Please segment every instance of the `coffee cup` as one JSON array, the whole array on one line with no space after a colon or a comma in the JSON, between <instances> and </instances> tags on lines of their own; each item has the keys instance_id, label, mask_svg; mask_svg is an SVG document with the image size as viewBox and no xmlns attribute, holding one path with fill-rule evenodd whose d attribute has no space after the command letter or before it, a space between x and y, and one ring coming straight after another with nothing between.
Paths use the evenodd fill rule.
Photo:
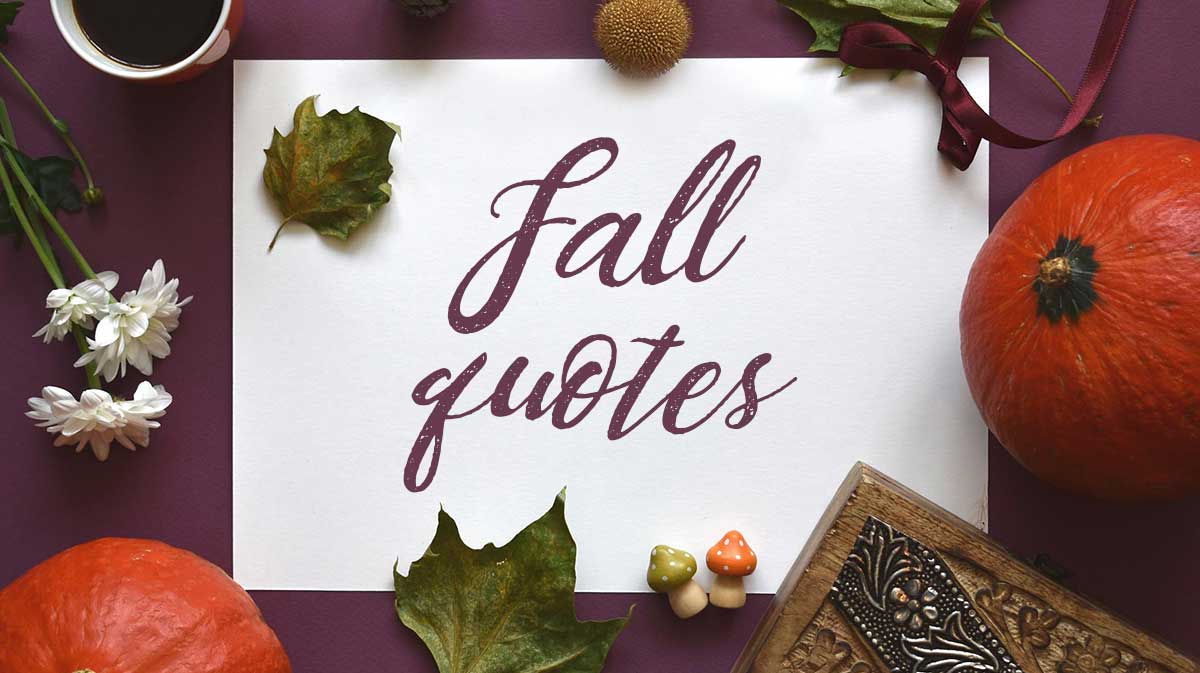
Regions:
<instances>
[{"instance_id":1,"label":"coffee cup","mask_svg":"<svg viewBox=\"0 0 1200 673\"><path fill-rule=\"evenodd\" d=\"M203 41L193 50L190 46L182 56L169 62L146 64L123 61L100 46L103 42L90 36L85 16L81 16L77 0L51 0L52 14L60 32L73 51L86 62L104 73L127 80L157 83L171 83L190 79L204 72L226 55L237 36L244 18L244 0L222 0L215 24L206 35L202 33Z\"/></svg>"}]
</instances>

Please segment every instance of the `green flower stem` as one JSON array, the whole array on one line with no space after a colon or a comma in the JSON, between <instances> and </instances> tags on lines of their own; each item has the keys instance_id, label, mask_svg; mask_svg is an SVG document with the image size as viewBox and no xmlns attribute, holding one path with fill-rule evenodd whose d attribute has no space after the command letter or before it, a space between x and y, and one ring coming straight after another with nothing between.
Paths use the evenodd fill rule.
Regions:
<instances>
[{"instance_id":1,"label":"green flower stem","mask_svg":"<svg viewBox=\"0 0 1200 673\"><path fill-rule=\"evenodd\" d=\"M65 288L65 278L44 229L35 214L29 213L27 209L28 203L17 195L19 206L12 207L19 220L23 217L30 226L25 232L28 236L32 231L37 241L31 240L37 250L39 246L46 256L39 255L48 273L59 288ZM0 98L0 135L15 148L15 135L5 102ZM7 170L0 163L0 169L4 169L3 179L11 186L8 180Z\"/></svg>"},{"instance_id":2,"label":"green flower stem","mask_svg":"<svg viewBox=\"0 0 1200 673\"><path fill-rule=\"evenodd\" d=\"M59 288L67 288L66 282L49 246L43 247L42 240L36 234L33 226L19 202L8 171L0 161L0 178L10 205L52 281ZM84 368L88 387L92 389L103 389L94 364L89 362ZM82 330L78 325L72 325L72 332L81 355L88 353L89 349ZM27 180L15 162L10 162L20 179L27 185ZM11 158L11 153L6 149L6 155Z\"/></svg>"},{"instance_id":3,"label":"green flower stem","mask_svg":"<svg viewBox=\"0 0 1200 673\"><path fill-rule=\"evenodd\" d=\"M65 279L44 230L36 217L28 217L24 206L17 197L4 163L0 161L0 178L11 206L53 282L60 288L66 288ZM16 148L15 136L5 102L0 98L0 133L7 144ZM103 389L94 363L89 363L84 368L88 389ZM83 331L78 325L72 325L72 333L81 355L90 352ZM25 178L18 165L14 167L20 177ZM6 147L6 154L11 155Z\"/></svg>"},{"instance_id":4,"label":"green flower stem","mask_svg":"<svg viewBox=\"0 0 1200 673\"><path fill-rule=\"evenodd\" d=\"M38 194L22 170L13 153L13 146L7 139L0 139L0 144L3 148L6 160L31 201L38 209L46 222L62 242L79 268L86 278L95 279L96 274L76 246L73 241Z\"/></svg>"},{"instance_id":5,"label":"green flower stem","mask_svg":"<svg viewBox=\"0 0 1200 673\"><path fill-rule=\"evenodd\" d=\"M89 389L104 390L98 375L94 362L89 362L84 367L87 384ZM82 328L77 325L72 325L72 332L79 350L81 354L87 354L90 350L87 344Z\"/></svg>"},{"instance_id":6,"label":"green flower stem","mask_svg":"<svg viewBox=\"0 0 1200 673\"><path fill-rule=\"evenodd\" d=\"M92 175L86 162L74 142L67 124L52 113L41 98L12 62L0 50L0 62L12 73L56 131L76 161L87 183L88 189L94 191L95 187Z\"/></svg>"},{"instance_id":7,"label":"green flower stem","mask_svg":"<svg viewBox=\"0 0 1200 673\"><path fill-rule=\"evenodd\" d=\"M21 206L30 222L42 246L48 253L49 258L54 262L54 266L58 271L59 275L62 276L61 268L44 228L38 218L36 212L28 212L29 202L24 198L19 198ZM0 135L15 148L17 147L15 135L4 99L0 99Z\"/></svg>"},{"instance_id":8,"label":"green flower stem","mask_svg":"<svg viewBox=\"0 0 1200 673\"><path fill-rule=\"evenodd\" d=\"M7 141L16 149L17 143L15 137L15 133L7 110L7 106L4 100L0 98L0 132Z\"/></svg>"},{"instance_id":9,"label":"green flower stem","mask_svg":"<svg viewBox=\"0 0 1200 673\"><path fill-rule=\"evenodd\" d=\"M57 288L66 288L65 280L50 254L49 250L43 246L41 241L34 231L32 225L21 206L7 169L0 163L0 179L9 203L21 226L40 260Z\"/></svg>"}]
</instances>

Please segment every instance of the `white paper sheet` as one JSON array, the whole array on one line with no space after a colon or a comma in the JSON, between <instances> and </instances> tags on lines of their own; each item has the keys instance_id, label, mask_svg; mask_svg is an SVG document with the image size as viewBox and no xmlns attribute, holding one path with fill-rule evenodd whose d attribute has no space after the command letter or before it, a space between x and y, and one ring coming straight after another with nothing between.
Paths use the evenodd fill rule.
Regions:
<instances>
[{"instance_id":1,"label":"white paper sheet","mask_svg":"<svg viewBox=\"0 0 1200 673\"><path fill-rule=\"evenodd\" d=\"M956 171L935 154L940 105L918 76L837 78L839 65L831 59L695 59L650 84L624 81L594 60L238 62L234 78L234 578L251 589L386 590L395 559L403 571L432 538L439 503L456 518L468 544L502 543L543 512L566 485L568 519L577 542L579 591L646 591L644 576L651 546L668 543L702 555L727 529L740 528L762 561L747 588L774 592L852 462L866 460L969 520L983 520L986 485L986 433L968 396L958 354L957 315L963 281L987 229L987 149L967 174ZM431 408L412 401L417 382L442 367L457 375L482 352L489 359L452 409L456 413L484 401L514 357L530 361L512 396L520 401L543 371L555 375L547 397L557 394L567 353L585 336L606 333L617 345L612 387L631 378L652 349L634 338L658 338L678 324L678 341L650 377L626 425L652 408L692 366L715 361L722 369L713 390L682 405L678 424L693 423L717 404L756 355L772 354L754 378L759 395L797 381L759 404L755 418L739 430L726 427L725 416L745 398L740 386L711 419L684 435L664 430L662 408L618 441L606 436L620 392L607 394L577 426L557 430L549 417L495 416L486 409L446 422L438 469L423 491L405 485L406 461ZM266 248L280 216L262 185L263 153L274 125L287 134L295 105L314 93L320 112L357 106L404 129L393 150L393 200L345 244L289 224L271 255ZM620 277L637 268L667 206L703 156L728 138L737 144L715 187L680 224L666 249L666 270L682 264L718 189L752 155L762 162L740 202L726 211L699 268L707 274L745 237L725 267L701 283L678 274L659 284L602 285L595 266L564 280L554 263L572 235L603 213L644 216L615 268ZM547 215L579 221L542 227L510 302L488 327L467 335L451 329L447 313L456 288L479 258L519 228L536 188L513 188L488 212L496 193L521 180L541 180L568 151L593 138L611 138L619 149L615 163L593 181L555 194ZM492 289L500 265L492 264L467 289L462 311L472 314ZM978 98L988 93L986 60L968 59L961 74ZM609 226L580 248L572 267L591 257L611 236ZM574 168L571 179L595 172L606 154L598 151ZM583 353L607 362L607 349L594 343ZM428 477L428 457L409 481Z\"/></svg>"}]
</instances>

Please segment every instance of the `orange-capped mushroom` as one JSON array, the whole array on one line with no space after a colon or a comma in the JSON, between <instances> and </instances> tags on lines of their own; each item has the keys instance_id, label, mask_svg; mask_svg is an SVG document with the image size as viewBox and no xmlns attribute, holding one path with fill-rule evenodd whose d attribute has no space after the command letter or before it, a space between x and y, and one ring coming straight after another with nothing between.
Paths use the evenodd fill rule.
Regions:
<instances>
[{"instance_id":1,"label":"orange-capped mushroom","mask_svg":"<svg viewBox=\"0 0 1200 673\"><path fill-rule=\"evenodd\" d=\"M759 562L756 554L739 531L731 530L710 548L706 556L707 567L717 576L710 592L710 602L719 607L732 609L741 607L747 602L743 578L755 571Z\"/></svg>"}]
</instances>

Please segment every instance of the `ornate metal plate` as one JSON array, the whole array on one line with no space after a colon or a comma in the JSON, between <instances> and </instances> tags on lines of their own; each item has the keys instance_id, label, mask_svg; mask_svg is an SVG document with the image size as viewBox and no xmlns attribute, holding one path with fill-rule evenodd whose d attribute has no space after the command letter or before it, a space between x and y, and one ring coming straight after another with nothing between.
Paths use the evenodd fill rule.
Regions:
<instances>
[{"instance_id":1,"label":"ornate metal plate","mask_svg":"<svg viewBox=\"0 0 1200 673\"><path fill-rule=\"evenodd\" d=\"M978 615L967 594L948 568L933 550L876 518L869 516L831 589L830 596L837 607L894 673L1023 673L1002 643Z\"/></svg>"}]
</instances>

